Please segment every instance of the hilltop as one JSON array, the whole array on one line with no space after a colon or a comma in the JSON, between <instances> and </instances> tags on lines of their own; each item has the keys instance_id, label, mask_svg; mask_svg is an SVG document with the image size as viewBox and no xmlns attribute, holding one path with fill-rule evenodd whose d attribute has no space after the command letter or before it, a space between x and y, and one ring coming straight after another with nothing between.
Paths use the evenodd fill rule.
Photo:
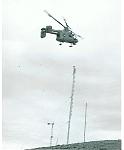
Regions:
<instances>
[{"instance_id":1,"label":"hilltop","mask_svg":"<svg viewBox=\"0 0 124 150\"><path fill-rule=\"evenodd\" d=\"M82 143L76 143L65 145L58 145L50 147L42 147L30 149L24 149L27 150L49 150L53 149L60 150L66 150L64 149L68 150L72 149L70 150L121 150L121 140L105 140L103 141L94 141Z\"/></svg>"}]
</instances>

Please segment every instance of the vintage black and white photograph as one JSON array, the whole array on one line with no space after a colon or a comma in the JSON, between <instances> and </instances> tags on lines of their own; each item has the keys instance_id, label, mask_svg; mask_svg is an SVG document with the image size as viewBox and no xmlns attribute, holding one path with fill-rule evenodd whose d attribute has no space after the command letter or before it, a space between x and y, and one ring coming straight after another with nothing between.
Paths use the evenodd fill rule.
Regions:
<instances>
[{"instance_id":1,"label":"vintage black and white photograph","mask_svg":"<svg viewBox=\"0 0 124 150\"><path fill-rule=\"evenodd\" d=\"M2 136L3 150L78 150L121 150L121 0L3 0L2 17Z\"/></svg>"}]
</instances>

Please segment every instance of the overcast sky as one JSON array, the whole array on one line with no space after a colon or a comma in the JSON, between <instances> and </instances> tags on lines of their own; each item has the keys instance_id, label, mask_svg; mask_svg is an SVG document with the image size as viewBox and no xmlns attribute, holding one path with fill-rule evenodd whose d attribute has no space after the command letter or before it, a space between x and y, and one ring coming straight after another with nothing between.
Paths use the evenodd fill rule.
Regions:
<instances>
[{"instance_id":1,"label":"overcast sky","mask_svg":"<svg viewBox=\"0 0 124 150\"><path fill-rule=\"evenodd\" d=\"M47 125L47 122L55 121L54 130L54 136L53 143L55 145L58 137L58 144L62 144L66 143L67 131L67 125L69 110L72 80L72 66L76 65L76 80L73 110L70 135L70 143L79 142L83 142L84 114L85 102L88 102L86 141L112 139L120 139L120 104L120 45L120 24L121 18L120 11L120 0L37 0L4 0L3 3L3 138L4 150L18 150L22 149L49 145L50 130L50 126ZM72 48L69 48L69 44L63 44L61 47L55 39L55 35L47 35L47 37L43 39L40 38L40 29L50 24L55 29L61 29L63 28L43 12L46 8L52 15L63 23L63 17L66 18L73 31L85 37L85 40L80 40L78 44Z\"/></svg>"}]
</instances>

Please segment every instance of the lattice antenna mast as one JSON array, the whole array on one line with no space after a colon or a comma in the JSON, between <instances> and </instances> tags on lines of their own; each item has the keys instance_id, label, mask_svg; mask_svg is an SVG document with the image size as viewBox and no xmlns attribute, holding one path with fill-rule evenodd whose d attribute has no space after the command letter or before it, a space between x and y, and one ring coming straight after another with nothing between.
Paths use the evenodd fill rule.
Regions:
<instances>
[{"instance_id":1,"label":"lattice antenna mast","mask_svg":"<svg viewBox=\"0 0 124 150\"><path fill-rule=\"evenodd\" d=\"M74 90L75 86L75 77L76 69L74 65L73 67L73 80L72 85L71 98L70 96L71 100L70 105L69 117L68 126L67 139L67 144L69 144L69 139L70 131L71 119L72 115L73 101L74 92L75 88Z\"/></svg>"}]
</instances>

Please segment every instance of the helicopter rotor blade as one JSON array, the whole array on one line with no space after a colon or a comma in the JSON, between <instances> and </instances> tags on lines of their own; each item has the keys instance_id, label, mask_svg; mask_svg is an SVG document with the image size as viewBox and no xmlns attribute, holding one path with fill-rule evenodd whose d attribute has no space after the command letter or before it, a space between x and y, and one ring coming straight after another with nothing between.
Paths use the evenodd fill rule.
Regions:
<instances>
[{"instance_id":1,"label":"helicopter rotor blade","mask_svg":"<svg viewBox=\"0 0 124 150\"><path fill-rule=\"evenodd\" d=\"M71 29L67 23L66 19L64 17L63 19L66 25L69 29Z\"/></svg>"},{"instance_id":2,"label":"helicopter rotor blade","mask_svg":"<svg viewBox=\"0 0 124 150\"><path fill-rule=\"evenodd\" d=\"M77 36L82 39L83 39L83 37L77 34L75 35Z\"/></svg>"},{"instance_id":3,"label":"helicopter rotor blade","mask_svg":"<svg viewBox=\"0 0 124 150\"><path fill-rule=\"evenodd\" d=\"M45 10L44 11L48 16L52 18L61 25L65 28L65 27L61 22L56 19L49 13Z\"/></svg>"},{"instance_id":4,"label":"helicopter rotor blade","mask_svg":"<svg viewBox=\"0 0 124 150\"><path fill-rule=\"evenodd\" d=\"M65 18L63 18L65 22L66 25L75 36L80 38L83 39L85 39L83 37L73 32L69 25L68 26L67 22Z\"/></svg>"},{"instance_id":5,"label":"helicopter rotor blade","mask_svg":"<svg viewBox=\"0 0 124 150\"><path fill-rule=\"evenodd\" d=\"M85 39L87 33L85 32L84 31L83 36L81 36L77 34L76 34L79 38L84 39Z\"/></svg>"},{"instance_id":6,"label":"helicopter rotor blade","mask_svg":"<svg viewBox=\"0 0 124 150\"><path fill-rule=\"evenodd\" d=\"M83 39L85 38L83 37L82 36L77 34L73 32L72 32L75 36L80 38Z\"/></svg>"}]
</instances>

